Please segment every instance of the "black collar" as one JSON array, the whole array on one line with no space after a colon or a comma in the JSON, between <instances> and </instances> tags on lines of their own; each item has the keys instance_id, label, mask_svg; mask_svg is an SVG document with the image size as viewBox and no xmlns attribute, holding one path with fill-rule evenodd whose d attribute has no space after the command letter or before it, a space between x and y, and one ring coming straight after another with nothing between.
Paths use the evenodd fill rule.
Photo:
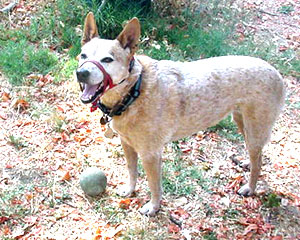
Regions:
<instances>
[{"instance_id":1,"label":"black collar","mask_svg":"<svg viewBox=\"0 0 300 240\"><path fill-rule=\"evenodd\" d=\"M110 121L111 121L111 118L115 116L119 116L137 99L140 94L140 88L142 80L142 72L134 86L130 89L129 93L123 98L122 102L116 104L113 108L109 108L105 106L105 105L101 103L100 98L96 105L103 113L103 116L100 121L101 124L104 125Z\"/></svg>"}]
</instances>

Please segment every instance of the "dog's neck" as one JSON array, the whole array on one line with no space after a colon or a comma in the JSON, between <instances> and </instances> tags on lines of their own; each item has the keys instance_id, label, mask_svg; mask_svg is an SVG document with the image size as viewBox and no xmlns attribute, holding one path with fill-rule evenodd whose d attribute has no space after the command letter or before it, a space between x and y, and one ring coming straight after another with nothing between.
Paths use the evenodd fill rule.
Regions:
<instances>
[{"instance_id":1,"label":"dog's neck","mask_svg":"<svg viewBox=\"0 0 300 240\"><path fill-rule=\"evenodd\" d=\"M135 59L134 65L131 72L130 71L129 77L125 79L122 83L115 87L107 91L101 98L101 103L105 105L108 108L113 108L116 104L120 103L137 81L142 71L142 66L139 61Z\"/></svg>"}]
</instances>

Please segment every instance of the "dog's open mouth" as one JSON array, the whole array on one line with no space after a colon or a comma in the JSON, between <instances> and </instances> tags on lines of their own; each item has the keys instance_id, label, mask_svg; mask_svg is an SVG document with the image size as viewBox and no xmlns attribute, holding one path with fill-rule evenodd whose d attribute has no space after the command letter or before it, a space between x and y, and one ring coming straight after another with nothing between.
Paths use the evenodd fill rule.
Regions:
<instances>
[{"instance_id":1,"label":"dog's open mouth","mask_svg":"<svg viewBox=\"0 0 300 240\"><path fill-rule=\"evenodd\" d=\"M95 85L91 85L83 83L80 83L81 88L82 90L81 101L85 104L93 103L103 91L103 87L102 83Z\"/></svg>"}]
</instances>

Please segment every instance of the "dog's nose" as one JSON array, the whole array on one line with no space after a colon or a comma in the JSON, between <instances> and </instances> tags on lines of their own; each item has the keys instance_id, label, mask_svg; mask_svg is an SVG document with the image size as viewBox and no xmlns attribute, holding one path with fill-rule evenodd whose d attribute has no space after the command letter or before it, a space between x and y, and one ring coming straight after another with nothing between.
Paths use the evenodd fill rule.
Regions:
<instances>
[{"instance_id":1,"label":"dog's nose","mask_svg":"<svg viewBox=\"0 0 300 240\"><path fill-rule=\"evenodd\" d=\"M78 81L83 82L87 81L88 77L89 77L90 73L88 70L84 69L79 69L81 70L77 70L76 73Z\"/></svg>"}]
</instances>

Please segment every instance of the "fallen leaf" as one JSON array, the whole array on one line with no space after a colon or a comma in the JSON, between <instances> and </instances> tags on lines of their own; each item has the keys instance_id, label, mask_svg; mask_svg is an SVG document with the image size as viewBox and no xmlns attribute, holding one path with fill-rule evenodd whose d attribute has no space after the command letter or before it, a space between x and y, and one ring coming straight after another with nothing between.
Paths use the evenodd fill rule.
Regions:
<instances>
[{"instance_id":1,"label":"fallen leaf","mask_svg":"<svg viewBox=\"0 0 300 240\"><path fill-rule=\"evenodd\" d=\"M19 99L15 101L13 105L14 108L16 109L20 109L24 111L24 110L28 109L30 105L29 104L26 100L22 99Z\"/></svg>"},{"instance_id":2,"label":"fallen leaf","mask_svg":"<svg viewBox=\"0 0 300 240\"><path fill-rule=\"evenodd\" d=\"M122 225L118 225L117 227L113 227L107 230L106 234L106 238L104 239L112 239L118 236L120 232L124 230L124 226Z\"/></svg>"},{"instance_id":3,"label":"fallen leaf","mask_svg":"<svg viewBox=\"0 0 300 240\"><path fill-rule=\"evenodd\" d=\"M69 141L69 136L64 132L62 132L61 135L61 139L64 141Z\"/></svg>"},{"instance_id":4,"label":"fallen leaf","mask_svg":"<svg viewBox=\"0 0 300 240\"><path fill-rule=\"evenodd\" d=\"M31 74L26 77L26 78L30 80L35 80L36 81L43 77L43 75L41 74Z\"/></svg>"},{"instance_id":5,"label":"fallen leaf","mask_svg":"<svg viewBox=\"0 0 300 240\"><path fill-rule=\"evenodd\" d=\"M139 199L135 198L137 199L132 199L131 204L131 206L136 206L136 209L140 208L144 203L141 199Z\"/></svg>"},{"instance_id":6,"label":"fallen leaf","mask_svg":"<svg viewBox=\"0 0 300 240\"><path fill-rule=\"evenodd\" d=\"M262 205L261 201L260 201L256 198L251 197L247 198L244 198L243 201L244 204L246 209L256 209Z\"/></svg>"},{"instance_id":7,"label":"fallen leaf","mask_svg":"<svg viewBox=\"0 0 300 240\"><path fill-rule=\"evenodd\" d=\"M288 50L288 47L286 46L280 46L279 49L280 53L281 52Z\"/></svg>"},{"instance_id":8,"label":"fallen leaf","mask_svg":"<svg viewBox=\"0 0 300 240\"><path fill-rule=\"evenodd\" d=\"M74 136L74 139L75 141L80 143L86 139L86 137L82 136Z\"/></svg>"},{"instance_id":9,"label":"fallen leaf","mask_svg":"<svg viewBox=\"0 0 300 240\"><path fill-rule=\"evenodd\" d=\"M57 107L57 111L59 111L63 113L66 111L62 108L63 107L57 106Z\"/></svg>"},{"instance_id":10,"label":"fallen leaf","mask_svg":"<svg viewBox=\"0 0 300 240\"><path fill-rule=\"evenodd\" d=\"M26 201L31 201L29 200L33 199L33 194L30 192L26 193L25 194L25 198L28 200Z\"/></svg>"},{"instance_id":11,"label":"fallen leaf","mask_svg":"<svg viewBox=\"0 0 300 240\"><path fill-rule=\"evenodd\" d=\"M119 208L125 209L129 209L130 203L131 203L131 199L127 198L129 199L124 199L120 200L119 204Z\"/></svg>"},{"instance_id":12,"label":"fallen leaf","mask_svg":"<svg viewBox=\"0 0 300 240\"><path fill-rule=\"evenodd\" d=\"M38 218L39 217L33 216L28 216L24 218L23 221L30 225L35 224L37 222Z\"/></svg>"},{"instance_id":13,"label":"fallen leaf","mask_svg":"<svg viewBox=\"0 0 300 240\"><path fill-rule=\"evenodd\" d=\"M282 236L278 235L279 236L274 236L269 239L273 240L282 240L284 238Z\"/></svg>"},{"instance_id":14,"label":"fallen leaf","mask_svg":"<svg viewBox=\"0 0 300 240\"><path fill-rule=\"evenodd\" d=\"M3 92L2 95L2 101L6 102L10 100L11 99L9 93L5 92Z\"/></svg>"},{"instance_id":15,"label":"fallen leaf","mask_svg":"<svg viewBox=\"0 0 300 240\"><path fill-rule=\"evenodd\" d=\"M21 205L22 203L22 201L16 198L15 198L10 201L12 205Z\"/></svg>"},{"instance_id":16,"label":"fallen leaf","mask_svg":"<svg viewBox=\"0 0 300 240\"><path fill-rule=\"evenodd\" d=\"M66 171L63 175L61 179L63 181L69 181L71 178L70 172L68 171Z\"/></svg>"},{"instance_id":17,"label":"fallen leaf","mask_svg":"<svg viewBox=\"0 0 300 240\"><path fill-rule=\"evenodd\" d=\"M54 79L51 75L48 74L46 75L43 76L43 74L38 80L38 86L41 87L45 86L47 84L52 83Z\"/></svg>"},{"instance_id":18,"label":"fallen leaf","mask_svg":"<svg viewBox=\"0 0 300 240\"><path fill-rule=\"evenodd\" d=\"M258 226L255 224L251 224L247 226L243 233L243 235L246 235L251 232L256 233L258 229Z\"/></svg>"},{"instance_id":19,"label":"fallen leaf","mask_svg":"<svg viewBox=\"0 0 300 240\"><path fill-rule=\"evenodd\" d=\"M177 217L174 217L178 219L178 217L184 219L190 218L189 217L190 215L183 209L182 208L178 208L178 209L172 212L171 214L173 215L177 215Z\"/></svg>"},{"instance_id":20,"label":"fallen leaf","mask_svg":"<svg viewBox=\"0 0 300 240\"><path fill-rule=\"evenodd\" d=\"M3 235L7 235L11 234L11 232L10 228L6 225L4 225L2 229L4 230L2 230L3 234Z\"/></svg>"},{"instance_id":21,"label":"fallen leaf","mask_svg":"<svg viewBox=\"0 0 300 240\"><path fill-rule=\"evenodd\" d=\"M99 136L100 137L96 137L95 140L97 142L103 142L104 138L103 140L103 137Z\"/></svg>"},{"instance_id":22,"label":"fallen leaf","mask_svg":"<svg viewBox=\"0 0 300 240\"><path fill-rule=\"evenodd\" d=\"M101 239L102 235L102 228L100 227L98 227L95 233L95 238L94 236L93 240L97 240Z\"/></svg>"},{"instance_id":23,"label":"fallen leaf","mask_svg":"<svg viewBox=\"0 0 300 240\"><path fill-rule=\"evenodd\" d=\"M168 227L168 232L171 233L177 233L181 230L180 229L177 225L173 224L169 224Z\"/></svg>"},{"instance_id":24,"label":"fallen leaf","mask_svg":"<svg viewBox=\"0 0 300 240\"><path fill-rule=\"evenodd\" d=\"M13 167L14 166L10 164L6 164L5 168L8 169L12 169Z\"/></svg>"},{"instance_id":25,"label":"fallen leaf","mask_svg":"<svg viewBox=\"0 0 300 240\"><path fill-rule=\"evenodd\" d=\"M225 189L229 190L230 189L236 190L236 188L240 186L240 184L243 180L243 176L239 175L241 176L239 176L235 178L234 179L233 181L228 183L225 187Z\"/></svg>"},{"instance_id":26,"label":"fallen leaf","mask_svg":"<svg viewBox=\"0 0 300 240\"><path fill-rule=\"evenodd\" d=\"M2 224L6 221L10 219L9 218L4 216L1 216L0 219L0 224Z\"/></svg>"},{"instance_id":27,"label":"fallen leaf","mask_svg":"<svg viewBox=\"0 0 300 240\"><path fill-rule=\"evenodd\" d=\"M86 133L91 133L93 131L90 129L86 129Z\"/></svg>"}]
</instances>

